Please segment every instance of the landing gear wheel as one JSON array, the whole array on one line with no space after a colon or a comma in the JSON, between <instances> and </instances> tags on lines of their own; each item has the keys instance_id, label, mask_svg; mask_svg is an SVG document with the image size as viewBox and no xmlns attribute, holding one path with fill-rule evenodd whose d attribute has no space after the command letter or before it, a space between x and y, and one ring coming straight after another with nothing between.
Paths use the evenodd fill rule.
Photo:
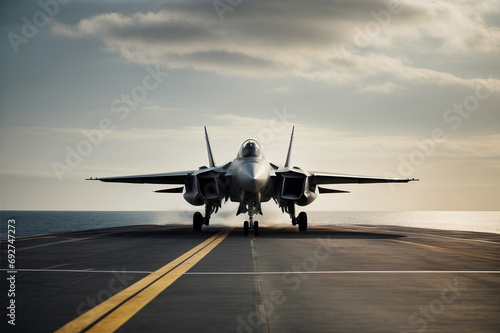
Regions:
<instances>
[{"instance_id":1,"label":"landing gear wheel","mask_svg":"<svg viewBox=\"0 0 500 333\"><path fill-rule=\"evenodd\" d=\"M299 225L299 231L306 231L307 229L307 214L304 212L302 212L298 215L297 220L297 221Z\"/></svg>"},{"instance_id":2,"label":"landing gear wheel","mask_svg":"<svg viewBox=\"0 0 500 333\"><path fill-rule=\"evenodd\" d=\"M258 221L255 221L254 224L254 234L256 237L259 233L259 225Z\"/></svg>"},{"instance_id":3,"label":"landing gear wheel","mask_svg":"<svg viewBox=\"0 0 500 333\"><path fill-rule=\"evenodd\" d=\"M200 231L204 223L204 219L201 213L199 212L195 212L193 216L193 230L196 231Z\"/></svg>"},{"instance_id":4,"label":"landing gear wheel","mask_svg":"<svg viewBox=\"0 0 500 333\"><path fill-rule=\"evenodd\" d=\"M244 236L248 236L249 226L248 220L247 222L246 220L244 223L243 230L244 228Z\"/></svg>"}]
</instances>

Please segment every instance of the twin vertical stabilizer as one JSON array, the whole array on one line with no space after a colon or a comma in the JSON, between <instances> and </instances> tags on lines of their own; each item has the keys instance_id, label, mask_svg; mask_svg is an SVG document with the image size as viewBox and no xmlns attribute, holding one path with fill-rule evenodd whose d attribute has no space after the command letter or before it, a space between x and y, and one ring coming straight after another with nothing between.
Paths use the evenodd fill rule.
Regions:
<instances>
[{"instance_id":1,"label":"twin vertical stabilizer","mask_svg":"<svg viewBox=\"0 0 500 333\"><path fill-rule=\"evenodd\" d=\"M205 125L204 127L206 144L208 156L209 164L210 167L215 167L215 163L212 152L206 127ZM285 167L289 167L290 165L292 147L294 135L294 127L293 125L292 129L290 141L286 159L284 166Z\"/></svg>"},{"instance_id":2,"label":"twin vertical stabilizer","mask_svg":"<svg viewBox=\"0 0 500 333\"><path fill-rule=\"evenodd\" d=\"M289 167L291 156L292 145L294 133L294 127L293 125L289 146L288 151L286 159L284 166L285 167Z\"/></svg>"},{"instance_id":3,"label":"twin vertical stabilizer","mask_svg":"<svg viewBox=\"0 0 500 333\"><path fill-rule=\"evenodd\" d=\"M212 152L210 144L209 139L207 132L206 126L204 126L205 136L207 149L209 162L209 166L211 167L215 167L215 163Z\"/></svg>"}]
</instances>

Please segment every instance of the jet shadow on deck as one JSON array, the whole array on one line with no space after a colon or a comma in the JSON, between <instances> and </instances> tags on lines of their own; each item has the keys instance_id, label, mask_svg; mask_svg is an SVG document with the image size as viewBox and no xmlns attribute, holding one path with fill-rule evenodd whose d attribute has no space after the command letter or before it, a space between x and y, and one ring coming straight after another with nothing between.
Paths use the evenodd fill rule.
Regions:
<instances>
[{"instance_id":1,"label":"jet shadow on deck","mask_svg":"<svg viewBox=\"0 0 500 333\"><path fill-rule=\"evenodd\" d=\"M297 239L324 238L328 237L331 239L393 239L407 237L402 235L389 233L346 230L333 226L311 226L307 232L300 232L296 228L290 227L263 226L259 235L255 238L282 238ZM219 225L214 225L207 228L201 232L193 232L189 226L183 225L142 225L125 227L120 229L114 228L110 234L107 229L100 229L103 237L132 239L137 238L149 238L153 239L164 238L205 239L227 228L227 226ZM236 228L231 232L230 237L244 236L243 228ZM91 230L92 234L99 235L98 230Z\"/></svg>"},{"instance_id":2,"label":"jet shadow on deck","mask_svg":"<svg viewBox=\"0 0 500 333\"><path fill-rule=\"evenodd\" d=\"M339 230L334 227L329 227L329 228L321 226L316 227L310 226L307 232L302 232L298 231L294 228L286 227L281 228L279 227L267 227L263 226L258 238L301 238L299 239L317 238L344 239L393 239L407 237L402 235L374 232L343 230ZM238 229L232 232L238 232Z\"/></svg>"}]
</instances>

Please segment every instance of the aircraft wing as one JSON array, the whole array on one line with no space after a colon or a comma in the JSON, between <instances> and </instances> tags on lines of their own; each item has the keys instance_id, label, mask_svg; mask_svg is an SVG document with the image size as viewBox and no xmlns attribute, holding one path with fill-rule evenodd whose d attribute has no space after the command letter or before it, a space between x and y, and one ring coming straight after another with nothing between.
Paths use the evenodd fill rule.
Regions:
<instances>
[{"instance_id":1,"label":"aircraft wing","mask_svg":"<svg viewBox=\"0 0 500 333\"><path fill-rule=\"evenodd\" d=\"M99 180L105 182L132 183L147 184L168 184L177 185L189 183L189 176L195 171L193 170L189 171L185 171L155 174L137 175L117 177L93 178L88 180Z\"/></svg>"},{"instance_id":2,"label":"aircraft wing","mask_svg":"<svg viewBox=\"0 0 500 333\"><path fill-rule=\"evenodd\" d=\"M384 178L368 176L352 175L331 173L321 172L311 172L312 184L316 185L333 184L354 184L377 183L407 183L410 181L418 181L418 179L412 178Z\"/></svg>"}]
</instances>

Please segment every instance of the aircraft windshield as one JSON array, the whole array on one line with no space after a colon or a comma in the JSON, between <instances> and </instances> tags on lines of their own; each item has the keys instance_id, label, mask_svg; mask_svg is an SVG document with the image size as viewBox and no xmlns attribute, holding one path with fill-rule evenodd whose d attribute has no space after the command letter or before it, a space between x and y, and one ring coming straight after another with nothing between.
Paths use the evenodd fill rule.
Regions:
<instances>
[{"instance_id":1,"label":"aircraft windshield","mask_svg":"<svg viewBox=\"0 0 500 333\"><path fill-rule=\"evenodd\" d=\"M259 144L257 141L249 139L250 140L247 140L242 144L238 153L238 157L257 157L261 156L261 149Z\"/></svg>"}]
</instances>

